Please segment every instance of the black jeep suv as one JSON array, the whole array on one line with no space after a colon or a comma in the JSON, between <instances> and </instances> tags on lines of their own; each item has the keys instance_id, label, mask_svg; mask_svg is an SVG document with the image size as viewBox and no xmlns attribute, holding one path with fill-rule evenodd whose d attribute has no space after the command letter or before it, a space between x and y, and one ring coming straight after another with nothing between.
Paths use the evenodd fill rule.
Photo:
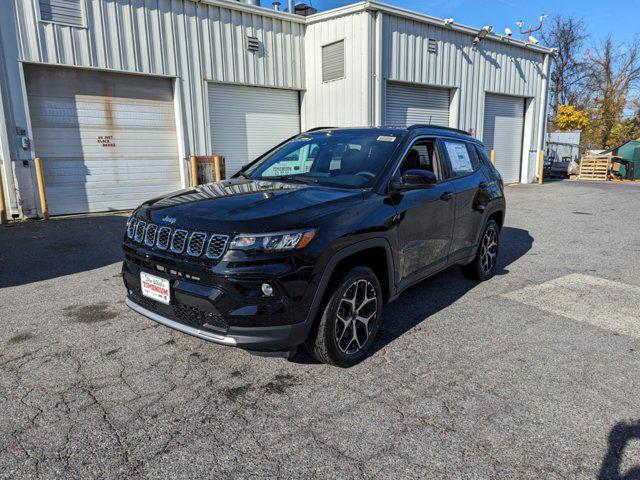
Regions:
<instances>
[{"instance_id":1,"label":"black jeep suv","mask_svg":"<svg viewBox=\"0 0 640 480\"><path fill-rule=\"evenodd\" d=\"M494 275L505 206L501 177L488 159L481 143L460 130L418 124L409 128L313 129L283 142L224 181L183 190L142 204L129 219L124 240L123 278L128 294L125 303L137 312L174 329L208 340L260 352L294 351L302 343L318 361L345 367L355 364L367 354L375 340L383 305L395 299L404 289L452 265L461 265L465 275L483 281Z\"/></svg>"}]
</instances>

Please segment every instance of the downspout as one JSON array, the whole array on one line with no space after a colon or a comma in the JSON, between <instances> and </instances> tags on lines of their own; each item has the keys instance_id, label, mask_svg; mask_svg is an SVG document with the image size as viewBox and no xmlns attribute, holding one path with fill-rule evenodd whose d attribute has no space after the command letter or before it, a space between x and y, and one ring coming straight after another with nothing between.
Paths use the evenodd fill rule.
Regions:
<instances>
[{"instance_id":1,"label":"downspout","mask_svg":"<svg viewBox=\"0 0 640 480\"><path fill-rule=\"evenodd\" d=\"M545 144L547 120L547 112L549 100L549 94L548 90L551 58L551 54L547 53L546 52L543 64L543 79L541 89L541 108L539 114L539 124L537 145L538 147L535 165L536 165L535 172L539 172L540 167L539 163L542 157L541 152L543 152Z\"/></svg>"},{"instance_id":2,"label":"downspout","mask_svg":"<svg viewBox=\"0 0 640 480\"><path fill-rule=\"evenodd\" d=\"M382 49L383 17L383 13L378 9L375 13L374 40L373 38L374 60L374 126L382 126L383 118L382 120L383 84L383 67Z\"/></svg>"}]
</instances>

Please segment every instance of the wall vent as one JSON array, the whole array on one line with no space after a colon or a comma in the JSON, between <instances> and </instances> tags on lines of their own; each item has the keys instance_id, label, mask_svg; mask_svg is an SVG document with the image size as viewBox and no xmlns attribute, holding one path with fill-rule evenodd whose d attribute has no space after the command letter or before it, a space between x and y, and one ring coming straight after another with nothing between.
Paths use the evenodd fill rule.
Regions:
<instances>
[{"instance_id":1,"label":"wall vent","mask_svg":"<svg viewBox=\"0 0 640 480\"><path fill-rule=\"evenodd\" d=\"M260 48L260 42L258 38L256 37L246 35L246 46L247 50L255 52L259 50Z\"/></svg>"},{"instance_id":2,"label":"wall vent","mask_svg":"<svg viewBox=\"0 0 640 480\"><path fill-rule=\"evenodd\" d=\"M342 40L337 42L322 46L322 81L325 82L345 78L345 63L344 40Z\"/></svg>"},{"instance_id":3,"label":"wall vent","mask_svg":"<svg viewBox=\"0 0 640 480\"><path fill-rule=\"evenodd\" d=\"M434 39L428 39L428 52L430 53L437 54L438 52L438 45L436 40Z\"/></svg>"},{"instance_id":4,"label":"wall vent","mask_svg":"<svg viewBox=\"0 0 640 480\"><path fill-rule=\"evenodd\" d=\"M83 0L39 0L40 19L43 21L74 26L84 27L84 19L82 9Z\"/></svg>"}]
</instances>

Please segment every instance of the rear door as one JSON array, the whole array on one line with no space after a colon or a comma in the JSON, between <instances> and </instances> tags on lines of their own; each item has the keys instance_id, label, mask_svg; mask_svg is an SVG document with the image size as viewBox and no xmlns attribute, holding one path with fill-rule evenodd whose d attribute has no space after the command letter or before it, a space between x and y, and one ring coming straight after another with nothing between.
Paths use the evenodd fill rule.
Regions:
<instances>
[{"instance_id":1,"label":"rear door","mask_svg":"<svg viewBox=\"0 0 640 480\"><path fill-rule=\"evenodd\" d=\"M482 228L484 219L484 210L487 196L485 192L488 182L480 163L473 150L473 146L466 142L456 139L441 139L441 145L449 167L452 187L455 192L455 216L450 252L450 264L474 254L476 245L477 233Z\"/></svg>"}]
</instances>

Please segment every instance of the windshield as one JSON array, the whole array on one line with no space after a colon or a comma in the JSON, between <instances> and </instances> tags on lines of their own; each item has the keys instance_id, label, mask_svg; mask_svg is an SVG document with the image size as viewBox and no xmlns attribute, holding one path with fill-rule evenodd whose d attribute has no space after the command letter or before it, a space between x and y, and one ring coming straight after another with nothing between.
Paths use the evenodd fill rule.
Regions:
<instances>
[{"instance_id":1,"label":"windshield","mask_svg":"<svg viewBox=\"0 0 640 480\"><path fill-rule=\"evenodd\" d=\"M377 132L356 133L347 131L318 132L302 134L240 173L250 179L273 179L323 184L351 188L366 188L372 185L399 142L399 136L392 133L381 134Z\"/></svg>"}]
</instances>

